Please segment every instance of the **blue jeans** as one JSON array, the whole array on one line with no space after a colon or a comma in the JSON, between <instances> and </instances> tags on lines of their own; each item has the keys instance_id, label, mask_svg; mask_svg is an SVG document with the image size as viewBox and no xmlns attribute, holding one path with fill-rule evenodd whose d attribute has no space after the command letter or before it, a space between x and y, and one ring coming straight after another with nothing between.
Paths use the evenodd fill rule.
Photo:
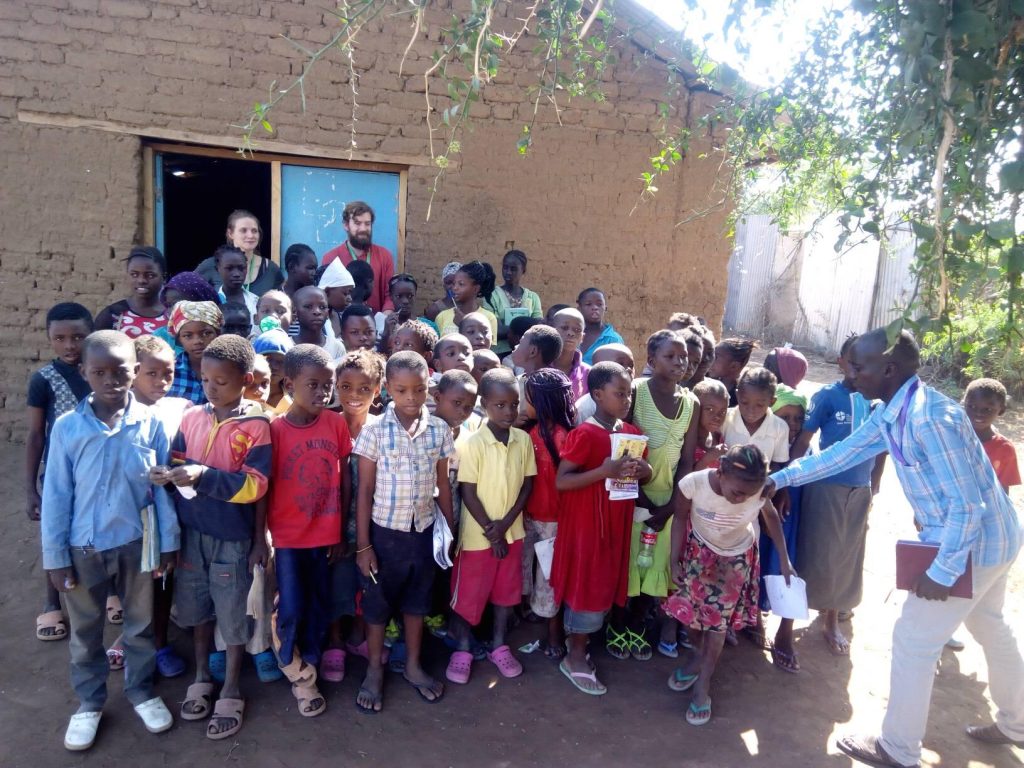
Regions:
<instances>
[{"instance_id":1,"label":"blue jeans","mask_svg":"<svg viewBox=\"0 0 1024 768\"><path fill-rule=\"evenodd\" d=\"M112 549L100 551L89 548L71 547L71 557L77 583L76 587L65 594L70 626L71 683L80 701L79 712L101 711L107 698L106 684L109 670L103 642L103 636L106 619L106 603L111 584L121 601L124 612L122 632L125 657L124 691L131 704L137 705L153 698L152 684L155 667L155 651L152 621L153 601L153 578L150 572L140 572L142 539Z\"/></svg>"},{"instance_id":2,"label":"blue jeans","mask_svg":"<svg viewBox=\"0 0 1024 768\"><path fill-rule=\"evenodd\" d=\"M330 596L331 574L326 547L311 548L276 548L275 553L276 572L278 584L278 609L276 632L280 644L277 650L279 664L285 666L292 662L296 644L303 660L314 666L319 663L321 650L325 642L330 621Z\"/></svg>"}]
</instances>

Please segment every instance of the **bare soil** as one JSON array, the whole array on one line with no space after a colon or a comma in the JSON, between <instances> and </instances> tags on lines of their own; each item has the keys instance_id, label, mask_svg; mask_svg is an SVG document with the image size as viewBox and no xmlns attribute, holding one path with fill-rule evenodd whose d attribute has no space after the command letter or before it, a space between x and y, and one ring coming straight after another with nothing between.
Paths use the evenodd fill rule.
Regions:
<instances>
[{"instance_id":1,"label":"bare soil","mask_svg":"<svg viewBox=\"0 0 1024 768\"><path fill-rule=\"evenodd\" d=\"M248 699L245 727L236 739L213 743L205 738L203 724L176 721L170 732L148 735L121 694L121 674L111 675L110 696L96 745L89 753L71 754L62 747L63 731L77 704L68 683L68 643L41 643L34 638L34 621L42 598L38 524L27 521L21 504L22 445L0 445L0 460L9 470L0 477L5 536L0 541L0 609L5 630L0 633L0 764L5 768L144 765L193 767L243 765L254 768L342 765L453 766L767 766L845 767L854 764L834 748L834 738L849 731L877 730L886 705L892 627L903 597L894 590L893 540L913 535L912 515L893 472L888 471L872 514L865 579L865 598L848 627L853 647L849 658L832 657L821 638L819 619L797 625L797 647L803 671L795 676L775 670L766 654L744 640L724 654L713 689L714 719L705 728L692 728L682 719L688 699L665 686L675 662L656 655L650 662L615 661L596 644L592 652L609 694L591 698L575 691L552 663L540 654L520 655L527 672L519 680L503 680L489 662L477 663L468 686L450 686L442 703L426 705L398 675L387 676L385 711L373 717L359 713L353 704L365 663L354 659L343 684L322 684L329 710L317 719L300 718L286 683L260 684L251 666L244 669L243 690ZM989 674L980 649L964 631L967 647L962 653L944 652L937 674L923 762L924 766L998 768L1024 765L1024 751L978 745L964 736L964 726L991 722L993 711L985 692ZM1024 566L1017 564L1006 611L1012 625L1024 627ZM157 691L175 712L189 682L189 675L157 683ZM439 641L429 640L427 668L441 676L448 656ZM816 360L807 387L833 380L836 369ZM541 635L539 626L524 624L511 633L516 648ZM1003 430L1020 443L1022 418L1016 411ZM187 658L189 637L175 628L171 639ZM108 627L108 642L116 637L116 627Z\"/></svg>"}]
</instances>

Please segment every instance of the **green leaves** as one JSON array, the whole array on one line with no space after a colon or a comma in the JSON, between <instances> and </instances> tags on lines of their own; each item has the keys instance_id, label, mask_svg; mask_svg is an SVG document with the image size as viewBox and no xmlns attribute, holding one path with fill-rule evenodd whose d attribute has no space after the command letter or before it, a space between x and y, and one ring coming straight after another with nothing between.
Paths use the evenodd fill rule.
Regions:
<instances>
[{"instance_id":1,"label":"green leaves","mask_svg":"<svg viewBox=\"0 0 1024 768\"><path fill-rule=\"evenodd\" d=\"M934 227L916 220L912 220L911 223L912 230L917 238L921 240L930 242L934 240L936 235L936 231Z\"/></svg>"},{"instance_id":2,"label":"green leaves","mask_svg":"<svg viewBox=\"0 0 1024 768\"><path fill-rule=\"evenodd\" d=\"M1012 220L1008 219L1004 219L989 223L986 228L987 234L994 240L998 241L1011 240L1014 236L1014 224Z\"/></svg>"},{"instance_id":3,"label":"green leaves","mask_svg":"<svg viewBox=\"0 0 1024 768\"><path fill-rule=\"evenodd\" d=\"M1024 192L1024 161L1020 160L1016 160L1004 164L999 171L999 180L1002 191L1008 193L1017 193Z\"/></svg>"}]
</instances>

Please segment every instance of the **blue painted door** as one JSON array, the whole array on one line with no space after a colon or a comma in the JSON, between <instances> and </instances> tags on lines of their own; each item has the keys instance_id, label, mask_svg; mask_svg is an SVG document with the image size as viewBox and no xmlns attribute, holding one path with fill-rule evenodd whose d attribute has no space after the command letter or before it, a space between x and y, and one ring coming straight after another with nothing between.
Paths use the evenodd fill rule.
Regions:
<instances>
[{"instance_id":1,"label":"blue painted door","mask_svg":"<svg viewBox=\"0 0 1024 768\"><path fill-rule=\"evenodd\" d=\"M397 270L397 255L399 224L399 173L389 173L292 165L283 164L281 168L281 255L293 243L303 243L311 247L320 259L329 250L345 242L347 236L343 227L342 214L346 203L359 200L369 204L374 210L373 242L388 249L395 256Z\"/></svg>"}]
</instances>

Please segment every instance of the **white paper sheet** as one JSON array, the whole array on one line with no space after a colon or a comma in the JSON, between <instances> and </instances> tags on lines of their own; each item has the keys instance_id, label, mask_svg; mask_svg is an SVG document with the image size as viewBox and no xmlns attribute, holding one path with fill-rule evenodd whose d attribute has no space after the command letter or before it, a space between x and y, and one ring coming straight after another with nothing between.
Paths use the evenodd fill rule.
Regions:
<instances>
[{"instance_id":1,"label":"white paper sheet","mask_svg":"<svg viewBox=\"0 0 1024 768\"><path fill-rule=\"evenodd\" d=\"M782 618L806 620L809 616L805 581L796 576L791 577L791 584L787 587L784 576L778 575L765 575L765 582L766 590L772 613Z\"/></svg>"},{"instance_id":2,"label":"white paper sheet","mask_svg":"<svg viewBox=\"0 0 1024 768\"><path fill-rule=\"evenodd\" d=\"M553 558L555 537L539 541L534 544L535 553L545 579L550 580Z\"/></svg>"}]
</instances>

